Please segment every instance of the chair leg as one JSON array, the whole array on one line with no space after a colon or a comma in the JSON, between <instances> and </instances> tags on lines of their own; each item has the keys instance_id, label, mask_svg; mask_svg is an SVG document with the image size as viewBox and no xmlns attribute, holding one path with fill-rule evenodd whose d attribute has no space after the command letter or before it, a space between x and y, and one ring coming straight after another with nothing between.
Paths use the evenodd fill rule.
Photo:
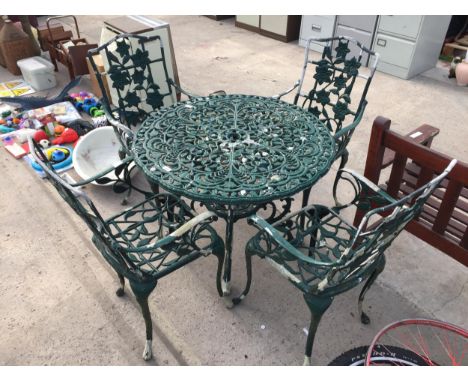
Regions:
<instances>
[{"instance_id":1,"label":"chair leg","mask_svg":"<svg viewBox=\"0 0 468 382\"><path fill-rule=\"evenodd\" d=\"M311 187L309 187L309 188L303 191L302 208L306 207L308 204L308 200L310 195L311 189Z\"/></svg>"},{"instance_id":2,"label":"chair leg","mask_svg":"<svg viewBox=\"0 0 468 382\"><path fill-rule=\"evenodd\" d=\"M359 296L358 303L358 311L361 322L366 325L370 323L370 319L368 315L363 311L362 306L364 298L366 294L379 275L383 270L385 266L385 257L382 257L382 259L377 267L367 280L362 289Z\"/></svg>"},{"instance_id":3,"label":"chair leg","mask_svg":"<svg viewBox=\"0 0 468 382\"><path fill-rule=\"evenodd\" d=\"M127 164L124 169L124 182L128 185L128 189L126 195L122 201L121 204L122 206L128 205L128 200L130 197L132 190L131 178L129 168L129 164Z\"/></svg>"},{"instance_id":4,"label":"chair leg","mask_svg":"<svg viewBox=\"0 0 468 382\"><path fill-rule=\"evenodd\" d=\"M157 280L146 284L142 284L130 283L132 290L136 297L136 299L139 304L141 308L143 317L145 322L146 332L146 341L144 350L143 355L143 360L150 360L152 357L152 321L148 303L148 297L155 288L157 284Z\"/></svg>"},{"instance_id":5,"label":"chair leg","mask_svg":"<svg viewBox=\"0 0 468 382\"><path fill-rule=\"evenodd\" d=\"M58 70L57 62L56 61L56 57L54 51L54 47L52 46L47 46L47 50L48 49L51 61L54 66L54 71L57 72ZM47 42L46 44L48 44Z\"/></svg>"},{"instance_id":6,"label":"chair leg","mask_svg":"<svg viewBox=\"0 0 468 382\"><path fill-rule=\"evenodd\" d=\"M216 278L216 285L218 293L220 297L223 297L222 282L222 273L224 261L225 251L224 242L221 240L216 240L216 241L213 246L213 254L217 257L218 261L217 271Z\"/></svg>"},{"instance_id":7,"label":"chair leg","mask_svg":"<svg viewBox=\"0 0 468 382\"><path fill-rule=\"evenodd\" d=\"M311 187L309 187L309 188L303 191L302 208L306 207L308 204L308 200L310 195L311 189ZM300 226L303 227L304 227L305 220L305 216L303 214L300 219Z\"/></svg>"},{"instance_id":8,"label":"chair leg","mask_svg":"<svg viewBox=\"0 0 468 382\"><path fill-rule=\"evenodd\" d=\"M117 272L121 287L117 289L116 294L118 297L122 297L125 293L125 280L124 276Z\"/></svg>"},{"instance_id":9,"label":"chair leg","mask_svg":"<svg viewBox=\"0 0 468 382\"><path fill-rule=\"evenodd\" d=\"M344 167L348 161L349 155L349 154L346 148L341 155L341 159L338 171L344 168ZM336 195L336 189L338 184L339 178L338 173L335 177L334 183L333 186L333 195Z\"/></svg>"},{"instance_id":10,"label":"chair leg","mask_svg":"<svg viewBox=\"0 0 468 382\"><path fill-rule=\"evenodd\" d=\"M68 69L70 80L71 81L73 81L75 78L74 70L73 65L67 58L66 63Z\"/></svg>"},{"instance_id":11,"label":"chair leg","mask_svg":"<svg viewBox=\"0 0 468 382\"><path fill-rule=\"evenodd\" d=\"M304 294L304 298L308 306L311 313L311 321L308 334L306 345L304 361L303 365L308 367L311 363L311 358L315 336L316 332L322 316L331 304L333 300L333 297L319 297L311 295Z\"/></svg>"},{"instance_id":12,"label":"chair leg","mask_svg":"<svg viewBox=\"0 0 468 382\"><path fill-rule=\"evenodd\" d=\"M154 194L159 194L159 185L157 184L151 183L150 185L151 189Z\"/></svg>"},{"instance_id":13,"label":"chair leg","mask_svg":"<svg viewBox=\"0 0 468 382\"><path fill-rule=\"evenodd\" d=\"M252 258L251 260L252 255L249 252L247 247L245 252L246 270L246 274L247 278L246 285L243 292L242 292L240 296L232 299L233 306L234 305L238 305L247 295L250 289L252 278Z\"/></svg>"}]
</instances>

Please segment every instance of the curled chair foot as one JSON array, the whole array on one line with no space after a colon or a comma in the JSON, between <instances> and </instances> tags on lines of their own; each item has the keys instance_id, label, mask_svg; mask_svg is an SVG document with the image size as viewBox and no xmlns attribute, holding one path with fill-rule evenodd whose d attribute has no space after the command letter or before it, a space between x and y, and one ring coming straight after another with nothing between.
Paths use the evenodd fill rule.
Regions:
<instances>
[{"instance_id":1,"label":"curled chair foot","mask_svg":"<svg viewBox=\"0 0 468 382\"><path fill-rule=\"evenodd\" d=\"M368 315L366 313L362 312L361 313L361 317L360 317L362 324L368 325L369 323L370 325L370 319Z\"/></svg>"},{"instance_id":2,"label":"curled chair foot","mask_svg":"<svg viewBox=\"0 0 468 382\"><path fill-rule=\"evenodd\" d=\"M231 286L229 281L222 280L221 283L222 290L223 292L223 296L225 297L230 295L231 291Z\"/></svg>"},{"instance_id":3,"label":"curled chair foot","mask_svg":"<svg viewBox=\"0 0 468 382\"><path fill-rule=\"evenodd\" d=\"M240 304L245 297L245 296L243 293L241 296L233 298L232 301L232 302L234 306Z\"/></svg>"},{"instance_id":4,"label":"curled chair foot","mask_svg":"<svg viewBox=\"0 0 468 382\"><path fill-rule=\"evenodd\" d=\"M146 340L145 348L144 349L143 354L143 358L146 362L147 361L153 358L152 348L152 340Z\"/></svg>"},{"instance_id":5,"label":"curled chair foot","mask_svg":"<svg viewBox=\"0 0 468 382\"><path fill-rule=\"evenodd\" d=\"M232 299L229 297L231 293L231 288L229 280L227 283L224 279L223 281L222 279L223 302L224 301L225 306L229 309L233 308L234 305Z\"/></svg>"},{"instance_id":6,"label":"curled chair foot","mask_svg":"<svg viewBox=\"0 0 468 382\"><path fill-rule=\"evenodd\" d=\"M311 366L311 357L305 356L304 359L303 366Z\"/></svg>"},{"instance_id":7,"label":"curled chair foot","mask_svg":"<svg viewBox=\"0 0 468 382\"><path fill-rule=\"evenodd\" d=\"M119 279L120 285L121 286L117 289L116 294L119 298L120 297L124 296L125 292L124 290L125 286L125 280L124 276L119 273L117 273Z\"/></svg>"},{"instance_id":8,"label":"curled chair foot","mask_svg":"<svg viewBox=\"0 0 468 382\"><path fill-rule=\"evenodd\" d=\"M358 313L362 324L366 325L370 324L370 319L368 315L364 312L362 306L363 301L361 298L358 302Z\"/></svg>"},{"instance_id":9,"label":"curled chair foot","mask_svg":"<svg viewBox=\"0 0 468 382\"><path fill-rule=\"evenodd\" d=\"M231 309L236 305L233 300L235 299L232 299L228 296L224 296L223 299L225 305L227 309Z\"/></svg>"}]
</instances>

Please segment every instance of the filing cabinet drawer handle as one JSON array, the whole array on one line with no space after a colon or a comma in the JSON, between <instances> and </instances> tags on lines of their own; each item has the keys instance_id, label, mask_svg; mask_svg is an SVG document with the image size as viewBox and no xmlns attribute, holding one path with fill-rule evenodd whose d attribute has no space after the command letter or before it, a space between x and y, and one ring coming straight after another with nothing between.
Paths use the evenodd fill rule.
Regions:
<instances>
[{"instance_id":1,"label":"filing cabinet drawer handle","mask_svg":"<svg viewBox=\"0 0 468 382\"><path fill-rule=\"evenodd\" d=\"M311 28L312 30L317 32L321 32L322 26L320 25L312 24Z\"/></svg>"},{"instance_id":2,"label":"filing cabinet drawer handle","mask_svg":"<svg viewBox=\"0 0 468 382\"><path fill-rule=\"evenodd\" d=\"M379 38L378 40L377 38L377 45L382 46L380 47L385 47L387 42L385 39L383 39Z\"/></svg>"}]
</instances>

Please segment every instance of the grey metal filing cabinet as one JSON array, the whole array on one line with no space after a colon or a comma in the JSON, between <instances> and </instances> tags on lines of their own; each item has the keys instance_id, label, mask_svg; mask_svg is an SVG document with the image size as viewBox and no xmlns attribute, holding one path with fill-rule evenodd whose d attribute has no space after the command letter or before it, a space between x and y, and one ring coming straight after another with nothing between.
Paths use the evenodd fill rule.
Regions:
<instances>
[{"instance_id":1,"label":"grey metal filing cabinet","mask_svg":"<svg viewBox=\"0 0 468 382\"><path fill-rule=\"evenodd\" d=\"M334 36L345 36L354 38L366 47L366 48L371 49L378 16L374 15L342 15L337 17L336 26ZM360 54L360 50L355 44L350 44L351 54L357 56ZM366 52L363 56L363 64L367 66L369 58Z\"/></svg>"},{"instance_id":2,"label":"grey metal filing cabinet","mask_svg":"<svg viewBox=\"0 0 468 382\"><path fill-rule=\"evenodd\" d=\"M328 15L303 15L302 18L300 33L299 38L299 45L305 47L309 38L328 38L333 36L335 26L336 16ZM323 52L324 43L317 43L313 42L311 45L311 49L318 52Z\"/></svg>"},{"instance_id":3,"label":"grey metal filing cabinet","mask_svg":"<svg viewBox=\"0 0 468 382\"><path fill-rule=\"evenodd\" d=\"M415 15L399 16L380 16L377 25L373 46L373 50L380 54L380 59L377 70L405 79L408 79L435 66L450 22L451 16L447 15L437 16L423 16Z\"/></svg>"},{"instance_id":4,"label":"grey metal filing cabinet","mask_svg":"<svg viewBox=\"0 0 468 382\"><path fill-rule=\"evenodd\" d=\"M240 27L280 41L287 42L297 39L299 34L299 28L301 20L301 15L237 15L235 23L236 27Z\"/></svg>"}]
</instances>

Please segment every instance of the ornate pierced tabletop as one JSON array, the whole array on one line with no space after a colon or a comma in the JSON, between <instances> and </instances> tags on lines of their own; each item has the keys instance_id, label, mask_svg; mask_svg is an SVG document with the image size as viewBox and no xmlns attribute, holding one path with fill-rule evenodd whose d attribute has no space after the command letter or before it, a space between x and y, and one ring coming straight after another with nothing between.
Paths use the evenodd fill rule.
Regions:
<instances>
[{"instance_id":1,"label":"ornate pierced tabletop","mask_svg":"<svg viewBox=\"0 0 468 382\"><path fill-rule=\"evenodd\" d=\"M290 196L311 186L329 170L335 154L335 142L327 127L312 114L296 106L271 98L246 95L226 95L196 98L154 111L142 124L137 133L132 148L137 165L142 169L150 182L161 186L174 194L204 203L207 207L226 219L226 255L223 287L228 295L231 263L233 223L238 219L249 215L267 203Z\"/></svg>"},{"instance_id":2,"label":"ornate pierced tabletop","mask_svg":"<svg viewBox=\"0 0 468 382\"><path fill-rule=\"evenodd\" d=\"M136 163L142 168L148 178L175 194L182 195L194 200L227 204L260 203L291 195L312 185L329 170L335 151L335 143L329 131L317 118L298 107L269 98L241 95L228 95L197 98L154 112L146 119L137 133L133 148Z\"/></svg>"}]
</instances>

